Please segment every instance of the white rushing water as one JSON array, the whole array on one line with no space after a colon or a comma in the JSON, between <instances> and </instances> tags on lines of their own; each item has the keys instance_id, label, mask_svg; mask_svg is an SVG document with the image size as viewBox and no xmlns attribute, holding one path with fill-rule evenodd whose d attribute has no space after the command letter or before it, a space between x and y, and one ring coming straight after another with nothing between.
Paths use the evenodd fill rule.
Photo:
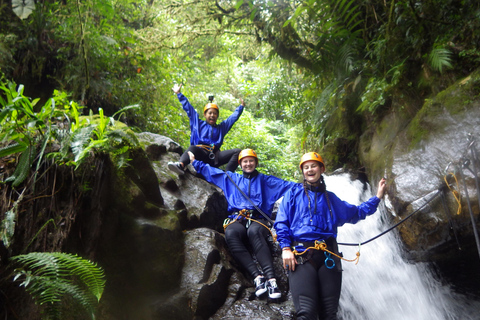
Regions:
<instances>
[{"instance_id":1,"label":"white rushing water","mask_svg":"<svg viewBox=\"0 0 480 320\"><path fill-rule=\"evenodd\" d=\"M354 262L342 262L344 271L339 313L339 319L346 320L429 320L476 320L480 319L480 305L478 301L471 301L464 296L454 293L448 285L443 284L435 278L425 264L419 263L409 263L402 258L401 247L393 232L390 232L367 244L360 248L360 261L356 266ZM339 228L337 242L350 243L356 243L363 242L372 238L391 226L381 223L382 210L378 210L375 214L356 224L348 224ZM358 181L352 182L347 174L325 176L327 190L334 192L339 198L353 204L359 204L372 196L370 189L363 193L363 184ZM339 250L343 253L345 259L354 259L359 247L339 246Z\"/></svg>"}]
</instances>

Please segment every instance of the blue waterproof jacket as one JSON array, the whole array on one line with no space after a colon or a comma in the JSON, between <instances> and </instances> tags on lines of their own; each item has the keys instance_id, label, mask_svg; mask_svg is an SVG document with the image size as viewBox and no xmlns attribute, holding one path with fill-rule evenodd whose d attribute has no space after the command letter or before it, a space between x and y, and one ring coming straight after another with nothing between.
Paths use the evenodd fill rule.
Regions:
<instances>
[{"instance_id":1,"label":"blue waterproof jacket","mask_svg":"<svg viewBox=\"0 0 480 320\"><path fill-rule=\"evenodd\" d=\"M191 134L190 143L192 145L204 145L215 146L215 149L219 149L223 143L225 136L242 114L244 107L241 105L233 112L231 116L217 125L213 126L209 124L205 121L201 120L197 112L182 93L178 93L177 96L188 116L189 117Z\"/></svg>"},{"instance_id":2,"label":"blue waterproof jacket","mask_svg":"<svg viewBox=\"0 0 480 320\"><path fill-rule=\"evenodd\" d=\"M280 205L274 226L277 233L277 239L280 244L281 248L293 246L293 242L313 242L316 240L325 240L331 237L337 237L337 228L347 223L354 224L375 212L381 199L375 196L358 206L350 204L339 199L334 193L326 191L331 205L331 214L328 206L325 192L308 190L310 201L310 209L309 202L303 184L298 183L286 193ZM301 252L304 248L300 247L296 249Z\"/></svg>"},{"instance_id":3,"label":"blue waterproof jacket","mask_svg":"<svg viewBox=\"0 0 480 320\"><path fill-rule=\"evenodd\" d=\"M256 209L241 193L227 176L227 173L238 186L252 201L257 207L270 217L275 203L286 191L297 183L285 181L276 177L259 173L253 174L248 178L242 175L231 172L225 172L217 168L211 167L209 164L196 160L192 164L196 171L204 176L207 181L214 184L223 190L225 196L228 203L228 213L238 212L243 209L252 210ZM236 214L229 217L234 218Z\"/></svg>"}]
</instances>

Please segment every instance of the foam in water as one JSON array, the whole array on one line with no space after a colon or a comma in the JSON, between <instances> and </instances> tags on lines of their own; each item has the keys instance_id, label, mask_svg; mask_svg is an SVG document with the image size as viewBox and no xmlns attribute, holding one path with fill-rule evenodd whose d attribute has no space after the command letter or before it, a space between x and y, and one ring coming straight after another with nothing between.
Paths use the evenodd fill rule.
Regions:
<instances>
[{"instance_id":1,"label":"foam in water","mask_svg":"<svg viewBox=\"0 0 480 320\"><path fill-rule=\"evenodd\" d=\"M465 297L453 292L449 286L434 278L431 272L425 264L419 263L412 264L402 259L401 248L394 232L390 232L373 241L366 244L359 249L361 254L359 264L343 261L343 282L338 317L343 320L434 320L467 319L476 320L480 319L480 302L470 301ZM375 214L356 224L347 224L339 228L337 242L350 243L359 243L370 239L390 227L381 222L381 214L387 214L380 207ZM357 205L371 197L372 193L370 187L363 193L363 184L358 180L352 182L348 174L325 176L327 190L334 192L339 198L353 204ZM346 259L354 259L359 247L340 246L340 250Z\"/></svg>"}]
</instances>

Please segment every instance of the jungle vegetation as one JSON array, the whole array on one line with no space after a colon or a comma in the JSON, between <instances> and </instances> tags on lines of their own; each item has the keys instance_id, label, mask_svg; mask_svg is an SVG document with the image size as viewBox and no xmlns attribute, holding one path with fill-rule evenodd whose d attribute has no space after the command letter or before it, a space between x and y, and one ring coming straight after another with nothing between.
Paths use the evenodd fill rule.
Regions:
<instances>
[{"instance_id":1,"label":"jungle vegetation","mask_svg":"<svg viewBox=\"0 0 480 320\"><path fill-rule=\"evenodd\" d=\"M226 118L244 97L247 109L227 137L223 148L254 148L260 156L261 171L291 180L297 179L297 163L300 153L314 150L324 155L328 169L360 166L357 154L359 136L375 129L375 123L388 112L397 112L413 117L426 99L480 66L480 2L473 0L166 0L99 0L69 1L0 0L0 158L15 156L18 161L17 171L6 182L20 187L27 177L27 169L37 172L41 165L53 163L79 168L91 152L109 153L120 167L128 161L128 148L135 141L130 132L153 132L173 138L186 149L189 142L188 120L171 89L174 83L183 83L182 91L200 112L212 93L221 109L220 120ZM9 241L6 233L1 239ZM8 212L15 212L14 204Z\"/></svg>"},{"instance_id":2,"label":"jungle vegetation","mask_svg":"<svg viewBox=\"0 0 480 320\"><path fill-rule=\"evenodd\" d=\"M137 105L137 109L124 112L121 120L136 131L148 131L176 138L183 147L188 145L188 121L171 91L173 83L184 83L183 92L199 110L207 101L207 94L214 94L216 102L226 111L221 113L222 118L235 108L240 97L246 98L248 114L236 124L234 133L228 136L224 147L253 147L263 156L262 167L265 172L292 179L290 165L304 150L316 150L325 154L331 168L358 164L355 156L358 137L379 117L393 108L413 115L424 99L452 81L459 75L466 74L477 67L479 60L478 46L479 4L475 1L357 1L353 0L263 1L244 0L228 1L189 0L171 1L154 0L144 1L119 0L75 1L2 1L0 5L2 12L0 35L0 65L4 79L24 86L26 96L47 101L57 89L80 105L86 114L101 110L109 117L126 106ZM392 102L393 94L402 98Z\"/></svg>"}]
</instances>

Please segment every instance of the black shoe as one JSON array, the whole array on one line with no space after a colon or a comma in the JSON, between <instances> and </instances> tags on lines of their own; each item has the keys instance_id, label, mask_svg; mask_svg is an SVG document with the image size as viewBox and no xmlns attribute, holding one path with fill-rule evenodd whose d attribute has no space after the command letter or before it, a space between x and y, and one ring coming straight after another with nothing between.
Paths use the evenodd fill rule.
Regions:
<instances>
[{"instance_id":1,"label":"black shoe","mask_svg":"<svg viewBox=\"0 0 480 320\"><path fill-rule=\"evenodd\" d=\"M168 162L168 168L172 171L180 175L183 175L184 173L184 168L180 162Z\"/></svg>"},{"instance_id":2,"label":"black shoe","mask_svg":"<svg viewBox=\"0 0 480 320\"><path fill-rule=\"evenodd\" d=\"M254 279L254 283L256 287L255 292L256 296L259 297L267 291L265 278L262 276L263 277L258 277Z\"/></svg>"},{"instance_id":3,"label":"black shoe","mask_svg":"<svg viewBox=\"0 0 480 320\"><path fill-rule=\"evenodd\" d=\"M277 279L271 279L267 281L267 285L269 298L273 299L277 299L281 297L281 292L277 285L276 280Z\"/></svg>"}]
</instances>

